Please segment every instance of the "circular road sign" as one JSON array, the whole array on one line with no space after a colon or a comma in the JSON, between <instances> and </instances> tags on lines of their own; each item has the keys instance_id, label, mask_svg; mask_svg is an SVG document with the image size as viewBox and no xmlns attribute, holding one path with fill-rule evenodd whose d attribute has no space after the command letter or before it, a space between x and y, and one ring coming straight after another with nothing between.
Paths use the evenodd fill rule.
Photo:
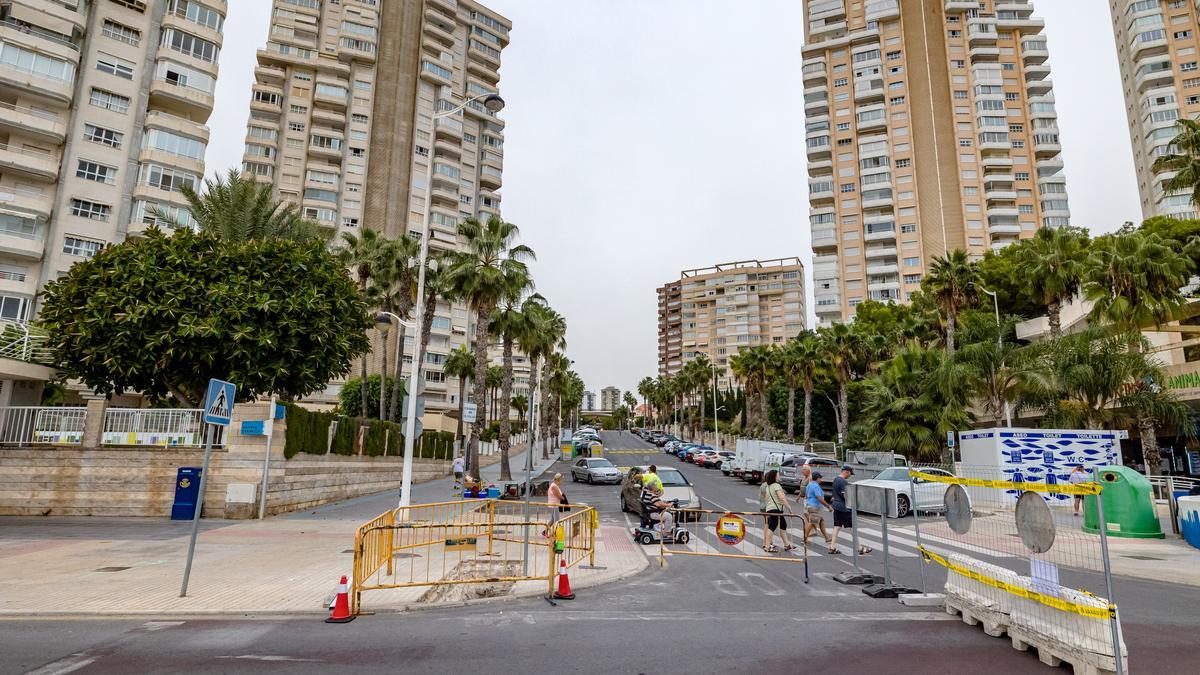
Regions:
<instances>
[{"instance_id":1,"label":"circular road sign","mask_svg":"<svg viewBox=\"0 0 1200 675\"><path fill-rule=\"evenodd\" d=\"M731 514L726 514L717 520L715 527L718 538L724 543L733 546L740 544L744 540L745 534L745 524L743 519L739 516Z\"/></svg>"}]
</instances>

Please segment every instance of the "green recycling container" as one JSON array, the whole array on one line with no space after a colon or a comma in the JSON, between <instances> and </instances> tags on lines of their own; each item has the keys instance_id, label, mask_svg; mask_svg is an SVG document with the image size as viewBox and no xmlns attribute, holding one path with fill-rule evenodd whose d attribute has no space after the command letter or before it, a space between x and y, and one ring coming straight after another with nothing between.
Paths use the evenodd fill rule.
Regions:
<instances>
[{"instance_id":1,"label":"green recycling container","mask_svg":"<svg viewBox=\"0 0 1200 675\"><path fill-rule=\"evenodd\" d=\"M1109 536L1131 538L1164 538L1160 523L1155 513L1151 484L1145 476L1138 472L1124 466L1106 466L1098 468L1099 480L1102 487L1103 508ZM1099 515L1095 495L1086 495L1085 500L1083 532L1099 533Z\"/></svg>"}]
</instances>

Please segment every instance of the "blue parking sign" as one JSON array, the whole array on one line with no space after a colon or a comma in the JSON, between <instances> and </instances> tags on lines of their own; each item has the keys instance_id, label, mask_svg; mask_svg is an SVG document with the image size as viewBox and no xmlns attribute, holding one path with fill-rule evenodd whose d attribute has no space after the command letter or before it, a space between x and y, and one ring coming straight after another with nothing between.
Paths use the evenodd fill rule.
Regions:
<instances>
[{"instance_id":1,"label":"blue parking sign","mask_svg":"<svg viewBox=\"0 0 1200 675\"><path fill-rule=\"evenodd\" d=\"M203 417L205 422L216 425L227 426L231 423L236 389L233 383L223 381L215 379L210 379L205 400Z\"/></svg>"}]
</instances>

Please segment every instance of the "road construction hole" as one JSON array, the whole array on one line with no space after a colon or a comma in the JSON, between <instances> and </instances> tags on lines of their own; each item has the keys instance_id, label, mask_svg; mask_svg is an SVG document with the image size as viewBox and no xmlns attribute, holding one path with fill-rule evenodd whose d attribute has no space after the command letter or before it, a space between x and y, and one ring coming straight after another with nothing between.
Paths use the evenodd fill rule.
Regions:
<instances>
[{"instance_id":1,"label":"road construction hole","mask_svg":"<svg viewBox=\"0 0 1200 675\"><path fill-rule=\"evenodd\" d=\"M522 572L522 563L517 561L466 560L461 562L446 576L446 580L455 580L478 579L478 583L439 584L431 587L418 599L418 603L435 604L450 602L460 602L473 599L506 596L510 593L514 585L512 581L501 582L495 579L502 576L519 576Z\"/></svg>"},{"instance_id":2,"label":"road construction hole","mask_svg":"<svg viewBox=\"0 0 1200 675\"><path fill-rule=\"evenodd\" d=\"M105 567L99 568L94 571L98 572L117 572L126 570L131 568L128 566L111 566L109 567Z\"/></svg>"}]
</instances>

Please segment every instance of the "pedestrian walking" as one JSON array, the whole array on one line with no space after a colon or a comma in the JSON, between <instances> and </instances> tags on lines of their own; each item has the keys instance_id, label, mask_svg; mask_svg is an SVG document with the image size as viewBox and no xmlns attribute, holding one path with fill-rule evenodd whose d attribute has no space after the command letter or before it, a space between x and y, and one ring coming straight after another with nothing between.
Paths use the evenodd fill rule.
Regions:
<instances>
[{"instance_id":1,"label":"pedestrian walking","mask_svg":"<svg viewBox=\"0 0 1200 675\"><path fill-rule=\"evenodd\" d=\"M825 500L823 490L820 485L819 481L822 476L821 472L813 472L810 480L806 489L806 506L805 513L807 521L804 532L804 541L806 545L810 534L819 529L827 544L832 547L833 543L827 529L821 512L822 508L832 511L832 507Z\"/></svg>"},{"instance_id":2,"label":"pedestrian walking","mask_svg":"<svg viewBox=\"0 0 1200 675\"><path fill-rule=\"evenodd\" d=\"M853 528L852 511L847 502L847 491L849 478L853 473L853 468L846 464L833 481L831 499L834 526L832 536L833 543L830 547L829 553L834 555L841 554L838 544L840 530L845 529L849 530ZM871 548L860 544L858 554L863 555L873 552Z\"/></svg>"},{"instance_id":3,"label":"pedestrian walking","mask_svg":"<svg viewBox=\"0 0 1200 675\"><path fill-rule=\"evenodd\" d=\"M548 509L549 513L549 526L543 532L543 537L549 537L550 528L557 522L560 512L569 510L569 503L566 496L561 487L563 476L561 473L556 473L553 478L547 490L547 503L551 508Z\"/></svg>"},{"instance_id":4,"label":"pedestrian walking","mask_svg":"<svg viewBox=\"0 0 1200 675\"><path fill-rule=\"evenodd\" d=\"M811 480L812 468L806 464L800 468L800 487L796 501L799 504L803 505L806 498L808 484Z\"/></svg>"},{"instance_id":5,"label":"pedestrian walking","mask_svg":"<svg viewBox=\"0 0 1200 675\"><path fill-rule=\"evenodd\" d=\"M456 483L461 483L464 476L465 466L465 461L462 455L458 454L453 461L453 471Z\"/></svg>"},{"instance_id":6,"label":"pedestrian walking","mask_svg":"<svg viewBox=\"0 0 1200 675\"><path fill-rule=\"evenodd\" d=\"M788 502L786 495L778 481L778 471L773 469L765 474L759 489L759 501L760 511L765 513L766 527L764 537L764 550L769 553L775 553L780 551L772 542L773 535L777 530L781 539L785 545L783 551L790 551L797 548L791 541L787 532L787 519L782 514L786 511L790 515L794 514Z\"/></svg>"},{"instance_id":7,"label":"pedestrian walking","mask_svg":"<svg viewBox=\"0 0 1200 675\"><path fill-rule=\"evenodd\" d=\"M1072 485L1077 485L1088 482L1089 478L1082 464L1076 464L1069 475L1068 482ZM1084 495L1075 493L1073 503L1073 513L1077 518L1080 514L1080 510L1084 504Z\"/></svg>"}]
</instances>

